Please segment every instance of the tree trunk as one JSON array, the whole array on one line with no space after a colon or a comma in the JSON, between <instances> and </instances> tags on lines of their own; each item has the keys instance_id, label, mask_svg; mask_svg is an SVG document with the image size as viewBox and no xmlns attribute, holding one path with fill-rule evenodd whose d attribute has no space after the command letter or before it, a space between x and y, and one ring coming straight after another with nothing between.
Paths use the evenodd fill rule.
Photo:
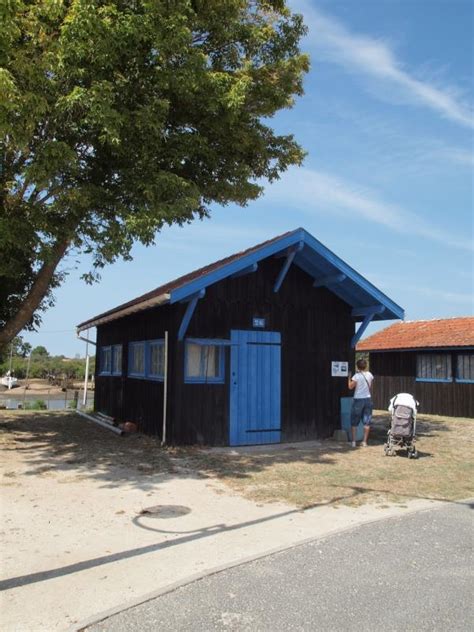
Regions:
<instances>
[{"instance_id":1,"label":"tree trunk","mask_svg":"<svg viewBox=\"0 0 474 632\"><path fill-rule=\"evenodd\" d=\"M31 319L34 313L47 293L52 278L59 263L64 256L69 245L69 240L65 240L56 243L52 250L51 256L43 265L40 269L30 291L17 312L6 324L2 331L0 331L0 348L6 346L26 325Z\"/></svg>"}]
</instances>

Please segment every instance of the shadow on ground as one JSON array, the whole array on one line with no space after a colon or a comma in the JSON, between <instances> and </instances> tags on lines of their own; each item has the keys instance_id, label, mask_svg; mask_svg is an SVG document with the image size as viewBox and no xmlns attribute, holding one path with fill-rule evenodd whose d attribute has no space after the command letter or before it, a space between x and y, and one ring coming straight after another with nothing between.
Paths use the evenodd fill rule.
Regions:
<instances>
[{"instance_id":1,"label":"shadow on ground","mask_svg":"<svg viewBox=\"0 0 474 632\"><path fill-rule=\"evenodd\" d=\"M322 492L311 496L311 488L334 488L334 502L342 498L355 496L351 484L375 487L374 483L391 477L396 479L400 476L393 463L401 462L400 469L408 467L402 461L403 451L398 458L379 461L391 417L386 414L375 414L369 449L353 451L348 444L326 440L311 444L294 444L290 447L261 447L258 451L206 450L197 447L183 448L162 448L158 438L137 434L119 437L70 412L42 413L24 411L12 413L0 413L0 439L4 450L18 451L28 467L21 476L54 475L55 471L70 471L75 480L94 479L102 481L105 488L126 485L146 490L171 477L204 478L217 478L229 483L237 491L253 499L267 501L281 500L297 506L311 506L312 502L320 503L328 500ZM432 419L419 416L417 425L419 462L428 462L435 458L432 446L440 446L438 455L443 455L450 443L444 439L460 426L453 426L453 420ZM399 484L397 493L411 497L441 498L428 492L428 488L403 490ZM15 484L15 472L6 472L10 479L9 484ZM294 488L299 485L306 489L299 497ZM272 486L274 493L262 493ZM255 495L250 488L261 487ZM375 462L376 467L371 478L367 473L373 470ZM450 498L443 491L442 498ZM293 495L286 493L291 487Z\"/></svg>"},{"instance_id":2,"label":"shadow on ground","mask_svg":"<svg viewBox=\"0 0 474 632\"><path fill-rule=\"evenodd\" d=\"M289 463L302 462L331 465L334 453L348 451L348 446L325 441L316 449L291 448L253 454L250 460L246 456L238 458L226 454L216 457L216 467L209 467L214 458L211 454L204 455L200 447L162 447L158 438L137 434L118 436L71 412L8 412L0 411L0 446L2 450L20 452L23 461L27 464L27 470L20 472L22 476L52 475L57 471L70 472L77 478L91 478L103 481L105 487L115 487L125 484L145 490L156 484L158 476L162 481L174 476L193 478L204 478L219 476L219 463L225 464L225 475L246 478L251 471L258 472L276 463ZM14 485L15 472L7 473Z\"/></svg>"}]
</instances>

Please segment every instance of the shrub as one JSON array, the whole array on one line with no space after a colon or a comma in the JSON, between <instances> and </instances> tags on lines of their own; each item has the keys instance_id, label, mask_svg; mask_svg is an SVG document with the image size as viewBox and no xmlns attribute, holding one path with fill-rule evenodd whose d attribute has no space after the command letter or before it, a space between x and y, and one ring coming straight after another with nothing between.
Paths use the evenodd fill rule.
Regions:
<instances>
[{"instance_id":1,"label":"shrub","mask_svg":"<svg viewBox=\"0 0 474 632\"><path fill-rule=\"evenodd\" d=\"M45 410L47 409L47 405L45 401L40 399L29 402L25 402L24 407L25 410Z\"/></svg>"}]
</instances>

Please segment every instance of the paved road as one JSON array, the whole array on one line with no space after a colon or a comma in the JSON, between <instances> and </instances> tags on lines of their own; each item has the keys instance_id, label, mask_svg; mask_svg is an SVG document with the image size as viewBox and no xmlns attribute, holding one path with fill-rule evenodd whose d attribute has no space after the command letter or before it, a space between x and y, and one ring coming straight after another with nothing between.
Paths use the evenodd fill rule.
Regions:
<instances>
[{"instance_id":1,"label":"paved road","mask_svg":"<svg viewBox=\"0 0 474 632\"><path fill-rule=\"evenodd\" d=\"M440 508L366 525L213 575L126 611L90 628L87 632L143 632L161 630L168 632L249 631L328 631L351 630L364 631L411 630L472 630L474 618L473 599L473 530L474 506L453 504Z\"/></svg>"}]
</instances>

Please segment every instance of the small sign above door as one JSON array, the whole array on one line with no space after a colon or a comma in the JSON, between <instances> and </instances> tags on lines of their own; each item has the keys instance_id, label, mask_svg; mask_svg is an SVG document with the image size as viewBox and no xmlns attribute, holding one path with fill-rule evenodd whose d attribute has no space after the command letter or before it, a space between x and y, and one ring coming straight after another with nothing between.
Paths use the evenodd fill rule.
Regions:
<instances>
[{"instance_id":1,"label":"small sign above door","mask_svg":"<svg viewBox=\"0 0 474 632\"><path fill-rule=\"evenodd\" d=\"M260 318L254 317L252 322L254 328L265 328L265 320L264 318Z\"/></svg>"},{"instance_id":2,"label":"small sign above door","mask_svg":"<svg viewBox=\"0 0 474 632\"><path fill-rule=\"evenodd\" d=\"M348 362L340 361L332 361L331 364L331 375L334 377L347 377L348 375Z\"/></svg>"}]
</instances>

